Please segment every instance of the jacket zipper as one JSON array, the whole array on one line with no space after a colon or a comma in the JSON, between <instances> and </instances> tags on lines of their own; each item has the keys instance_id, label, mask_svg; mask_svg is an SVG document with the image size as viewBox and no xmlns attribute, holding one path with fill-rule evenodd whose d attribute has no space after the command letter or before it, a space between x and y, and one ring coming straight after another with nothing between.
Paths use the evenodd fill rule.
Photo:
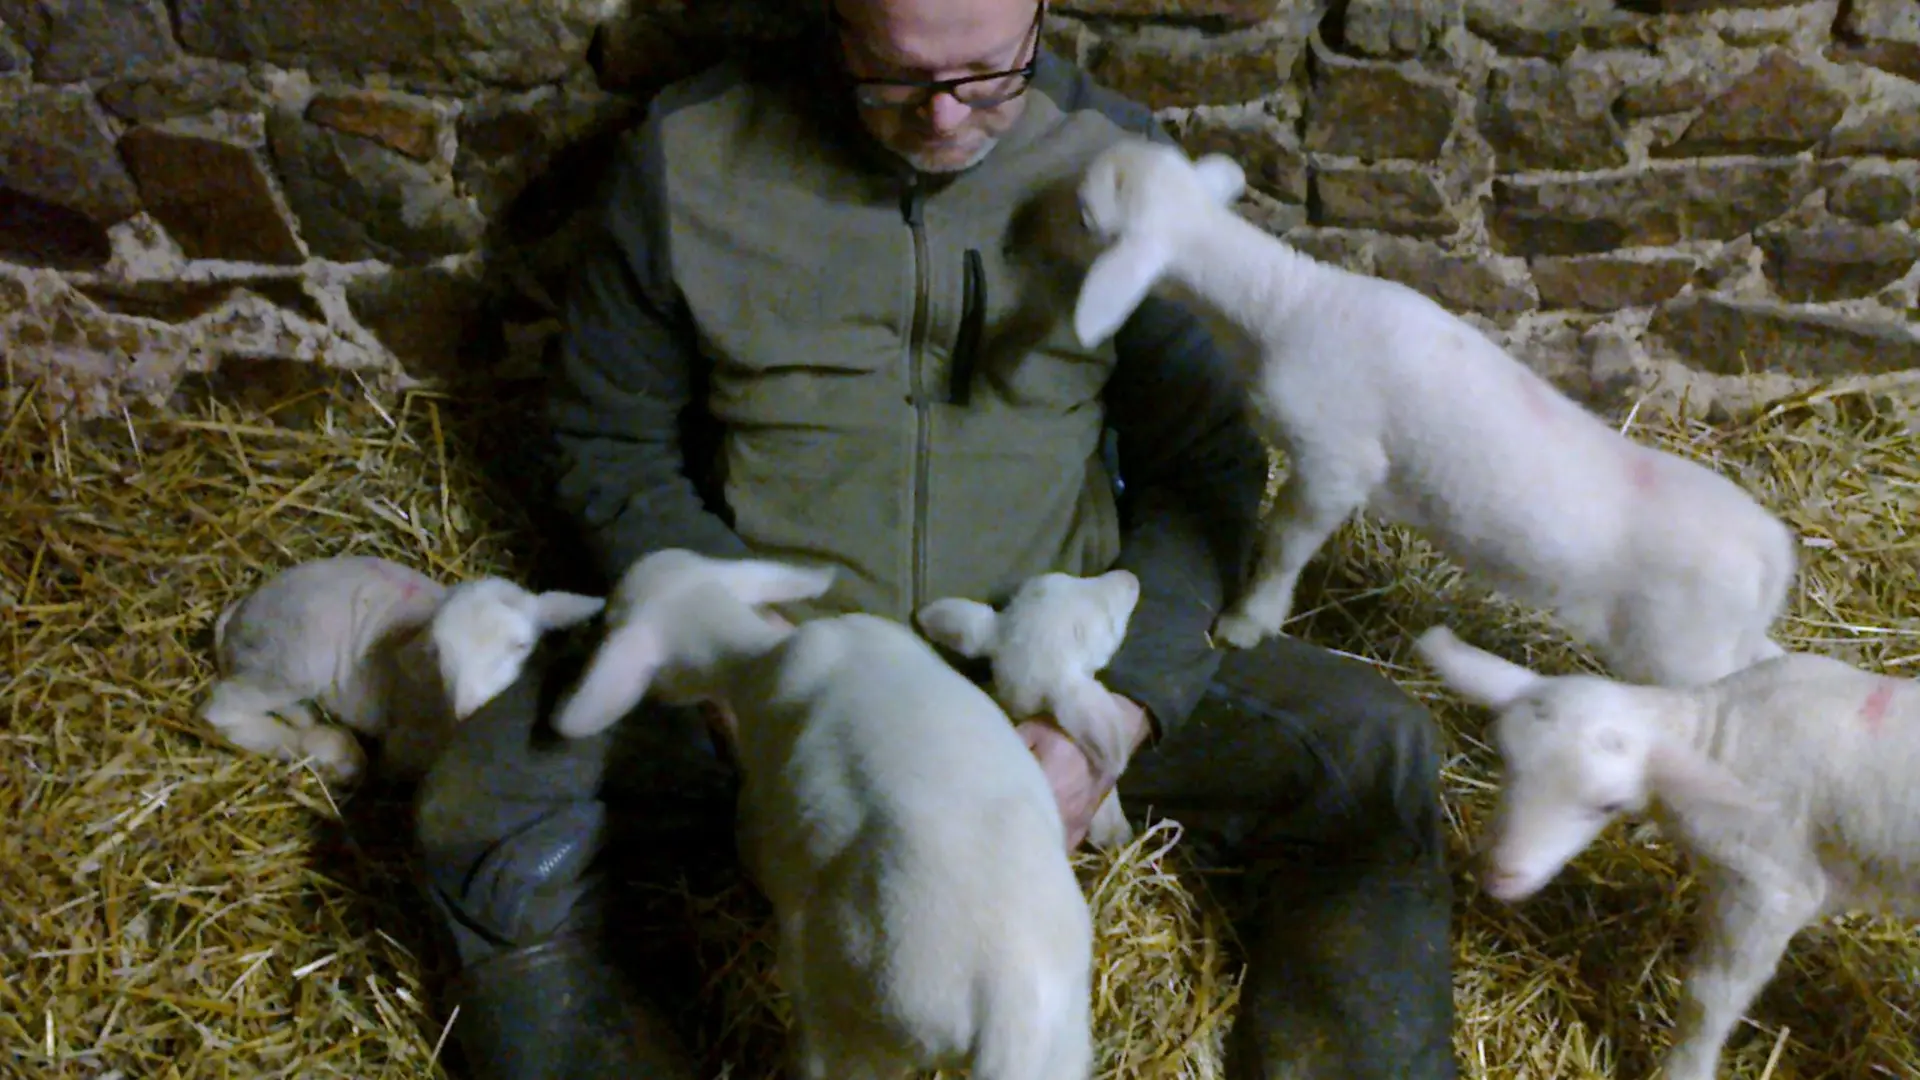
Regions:
<instances>
[{"instance_id":1,"label":"jacket zipper","mask_svg":"<svg viewBox=\"0 0 1920 1080\"><path fill-rule=\"evenodd\" d=\"M902 212L912 236L915 274L915 304L909 339L910 396L916 415L916 438L913 499L912 559L908 617L924 603L928 560L927 527L929 495L931 402L925 386L924 350L927 331L930 283L923 214L924 192L916 172L908 181L902 200Z\"/></svg>"}]
</instances>

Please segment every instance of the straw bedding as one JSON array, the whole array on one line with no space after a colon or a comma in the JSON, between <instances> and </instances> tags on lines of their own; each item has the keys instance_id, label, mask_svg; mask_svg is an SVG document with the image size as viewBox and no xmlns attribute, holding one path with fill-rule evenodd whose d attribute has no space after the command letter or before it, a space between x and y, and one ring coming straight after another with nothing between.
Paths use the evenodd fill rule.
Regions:
<instances>
[{"instance_id":1,"label":"straw bedding","mask_svg":"<svg viewBox=\"0 0 1920 1080\"><path fill-rule=\"evenodd\" d=\"M210 676L209 626L222 604L292 561L349 551L393 556L443 578L564 561L525 510L538 463L515 441L517 390L467 397L375 391L346 376L239 366L184 390L172 409L85 423L60 421L33 387L16 387L0 415L0 624L7 656L0 668L0 957L0 1075L37 1078L282 1076L425 1077L444 1075L446 1018L434 1002L444 966L407 877L403 803L390 792L332 793L309 771L231 752L201 731L192 711ZM1468 1078L1642 1076L1667 1038L1695 892L1666 845L1618 825L1537 900L1506 909L1478 895L1457 861L1457 1046ZM1920 610L1911 597L1920 558L1920 434L1882 398L1837 394L1799 398L1721 426L1648 417L1636 436L1716 464L1758 491L1809 539L1801 589L1785 637L1896 674L1920 660ZM1209 1078L1220 1073L1220 1037L1236 1003L1234 946L1201 880L1182 864L1178 827L1161 826L1115 857L1079 857L1098 921L1100 1076ZM1407 652L1410 636L1442 616L1473 641L1552 671L1593 665L1539 618L1488 599L1406 535L1362 523L1348 527L1315 567L1293 632L1375 661L1432 704L1448 735L1447 808L1458 860L1491 806L1495 762L1480 737L1486 719L1447 700ZM1893 924L1857 919L1808 931L1729 1048L1729 1077L1920 1076L1913 1031L1920 935ZM691 933L705 963L703 1052L735 1078L774 1076L783 1015L762 902L735 881L655 896L662 933ZM513 462L512 473L484 472L479 462Z\"/></svg>"}]
</instances>

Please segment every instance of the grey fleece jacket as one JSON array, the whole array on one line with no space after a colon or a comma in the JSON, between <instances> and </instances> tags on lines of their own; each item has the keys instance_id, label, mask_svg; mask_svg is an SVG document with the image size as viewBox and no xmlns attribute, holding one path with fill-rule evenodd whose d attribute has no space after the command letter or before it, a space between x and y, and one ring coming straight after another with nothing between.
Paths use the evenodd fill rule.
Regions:
<instances>
[{"instance_id":1,"label":"grey fleece jacket","mask_svg":"<svg viewBox=\"0 0 1920 1080\"><path fill-rule=\"evenodd\" d=\"M1125 566L1143 585L1127 639L1103 678L1110 688L1145 706L1162 737L1190 714L1219 664L1205 634L1248 566L1268 458L1246 414L1242 379L1191 314L1159 298L1144 303L1112 342L1087 350L1074 339L1058 287L1038 282L1016 248L1016 216L1052 185L1071 184L1094 154L1128 132L1168 140L1149 112L1099 87L1067 61L1043 50L1024 114L983 162L955 177L922 177L879 148L856 122L846 90L819 66L768 72L729 62L663 91L619 151L590 246L580 254L549 412L561 459L560 506L578 520L609 581L640 556L665 547L833 564L841 571L833 591L795 617L861 609L907 622L918 605L953 594L1000 604L1024 578L1050 569L1084 575Z\"/></svg>"}]
</instances>

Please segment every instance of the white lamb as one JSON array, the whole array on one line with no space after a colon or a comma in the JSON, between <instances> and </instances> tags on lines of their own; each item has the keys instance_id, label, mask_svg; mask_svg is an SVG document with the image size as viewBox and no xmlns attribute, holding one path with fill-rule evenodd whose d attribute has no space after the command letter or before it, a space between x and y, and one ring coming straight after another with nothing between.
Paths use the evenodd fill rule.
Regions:
<instances>
[{"instance_id":1,"label":"white lamb","mask_svg":"<svg viewBox=\"0 0 1920 1080\"><path fill-rule=\"evenodd\" d=\"M535 594L499 577L483 577L448 588L411 568L374 556L341 556L304 562L283 571L222 611L214 624L215 652L221 675L201 707L201 717L235 747L292 761L310 757L324 774L341 782L359 776L366 761L351 733L319 722L315 704L348 728L382 739L380 768L396 778L415 778L432 762L447 731L512 684L542 633L587 621L604 608L604 599L560 591Z\"/></svg>"},{"instance_id":2,"label":"white lamb","mask_svg":"<svg viewBox=\"0 0 1920 1080\"><path fill-rule=\"evenodd\" d=\"M1023 719L1042 713L1050 715L1108 782L1117 779L1129 750L1122 742L1115 697L1095 678L1121 646L1140 590L1137 577L1122 568L1089 578L1048 572L1025 580L1000 612L980 601L950 596L925 605L915 614L921 630L932 640L967 658L991 657L993 696L1011 718ZM1116 793L1111 791L1092 820L1087 839L1101 849L1123 847L1133 838Z\"/></svg>"},{"instance_id":3,"label":"white lamb","mask_svg":"<svg viewBox=\"0 0 1920 1080\"><path fill-rule=\"evenodd\" d=\"M1768 637L1796 573L1796 537L1734 482L1685 459L1635 443L1572 401L1469 324L1410 287L1324 264L1294 250L1231 209L1245 181L1239 165L1219 154L1192 161L1176 149L1130 138L1093 161L1077 189L1083 224L1101 250L1083 280L1074 315L1076 334L1089 345L1108 338L1153 288L1191 304L1243 360L1267 435L1291 460L1252 584L1216 622L1214 636L1230 646L1247 647L1281 630L1302 570L1340 524L1363 508L1419 531L1445 554L1511 598L1546 610L1626 680L1667 685L1704 683L1782 650Z\"/></svg>"},{"instance_id":4,"label":"white lamb","mask_svg":"<svg viewBox=\"0 0 1920 1080\"><path fill-rule=\"evenodd\" d=\"M1091 916L1064 849L1064 828L1046 778L1003 711L905 625L872 615L850 614L808 621L796 629L772 624L754 606L817 597L827 590L834 574L763 560L716 560L668 549L634 563L609 604L610 632L553 722L569 738L601 732L652 692L668 703L719 702L731 709L743 782L739 808L742 858L774 907L779 931L778 971L793 1008L795 1070L805 1080L894 1077L916 1070L969 1066L975 1080L1087 1080L1091 1071Z\"/></svg>"},{"instance_id":5,"label":"white lamb","mask_svg":"<svg viewBox=\"0 0 1920 1080\"><path fill-rule=\"evenodd\" d=\"M1470 701L1499 711L1491 730L1505 769L1499 804L1483 844L1483 888L1497 899L1513 903L1536 893L1618 815L1648 812L1688 856L1703 887L1700 946L1685 977L1679 1027L1666 1063L1666 1080L1711 1080L1729 1032L1773 974L1792 937L1812 921L1842 913L1871 912L1913 918L1920 912L1920 805L1911 792L1920 764L1920 683L1878 676L1825 656L1789 652L1696 688L1639 686L1590 675L1544 676L1463 642L1446 627L1434 627L1417 639L1416 649L1453 691Z\"/></svg>"}]
</instances>

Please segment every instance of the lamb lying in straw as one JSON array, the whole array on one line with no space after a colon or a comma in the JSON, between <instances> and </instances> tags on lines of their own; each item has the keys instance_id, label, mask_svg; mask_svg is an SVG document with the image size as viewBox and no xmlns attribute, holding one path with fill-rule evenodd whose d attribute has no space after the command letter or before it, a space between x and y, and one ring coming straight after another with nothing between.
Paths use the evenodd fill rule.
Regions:
<instances>
[{"instance_id":1,"label":"lamb lying in straw","mask_svg":"<svg viewBox=\"0 0 1920 1080\"><path fill-rule=\"evenodd\" d=\"M364 754L351 732L320 723L315 705L349 728L381 739L381 770L398 779L416 778L429 766L450 726L466 718L514 681L541 634L586 621L601 612L603 599L564 592L532 593L510 581L490 576L447 587L403 565L373 556L342 556L305 562L283 571L222 611L214 624L215 652L221 675L202 704L199 715L228 742L238 748L291 761L310 757L321 772L335 780L353 780L364 769Z\"/></svg>"}]
</instances>

